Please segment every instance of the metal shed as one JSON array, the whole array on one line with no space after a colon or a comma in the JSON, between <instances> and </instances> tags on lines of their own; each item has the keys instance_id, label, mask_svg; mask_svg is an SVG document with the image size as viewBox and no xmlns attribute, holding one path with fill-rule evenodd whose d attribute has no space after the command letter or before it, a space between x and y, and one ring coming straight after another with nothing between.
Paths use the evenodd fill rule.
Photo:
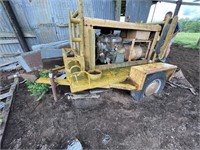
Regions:
<instances>
[{"instance_id":1,"label":"metal shed","mask_svg":"<svg viewBox=\"0 0 200 150\"><path fill-rule=\"evenodd\" d=\"M27 44L29 49L32 50L32 45L44 44L59 41L65 40L69 39L68 26L68 20L67 18L68 10L75 11L77 8L77 0L9 0L10 4L25 38ZM119 20L121 9L121 0L83 0L84 16L95 18L99 18L113 20ZM2 2L0 4L0 18L1 22L0 27L0 54L9 54L13 53L16 54L20 54L24 52L18 41L9 20ZM130 17L132 22L144 20L142 22L146 22L151 5L153 1L143 0L126 0L126 14L134 17ZM15 57L10 56L5 57L1 55L0 60L0 67L8 63L16 61ZM5 68L7 69L12 69L15 65L11 66ZM49 56L52 52L48 52Z\"/></svg>"}]
</instances>

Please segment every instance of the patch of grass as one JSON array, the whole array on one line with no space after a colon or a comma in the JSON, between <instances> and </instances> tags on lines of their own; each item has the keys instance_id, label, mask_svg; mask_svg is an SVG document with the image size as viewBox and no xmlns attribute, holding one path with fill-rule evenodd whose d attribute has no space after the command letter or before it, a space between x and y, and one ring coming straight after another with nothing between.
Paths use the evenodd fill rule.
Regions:
<instances>
[{"instance_id":1,"label":"patch of grass","mask_svg":"<svg viewBox=\"0 0 200 150\"><path fill-rule=\"evenodd\" d=\"M186 45L184 47L188 48L199 49L200 49L200 46L195 45L197 44L197 41L200 37L200 33L191 33L181 32L179 33L178 33L175 39L175 43L184 44Z\"/></svg>"}]
</instances>

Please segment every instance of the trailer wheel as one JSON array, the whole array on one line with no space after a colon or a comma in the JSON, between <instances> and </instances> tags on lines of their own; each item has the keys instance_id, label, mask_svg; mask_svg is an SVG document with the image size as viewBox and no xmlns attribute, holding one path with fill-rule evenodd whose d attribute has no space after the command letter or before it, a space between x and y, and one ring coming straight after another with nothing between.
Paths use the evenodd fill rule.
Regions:
<instances>
[{"instance_id":1,"label":"trailer wheel","mask_svg":"<svg viewBox=\"0 0 200 150\"><path fill-rule=\"evenodd\" d=\"M134 100L139 101L141 101L145 96L149 96L155 93L157 93L161 92L164 88L166 81L166 76L164 72L161 72L153 74L147 76L145 81L144 84L143 89L139 91L131 91L131 96L132 96Z\"/></svg>"}]
</instances>

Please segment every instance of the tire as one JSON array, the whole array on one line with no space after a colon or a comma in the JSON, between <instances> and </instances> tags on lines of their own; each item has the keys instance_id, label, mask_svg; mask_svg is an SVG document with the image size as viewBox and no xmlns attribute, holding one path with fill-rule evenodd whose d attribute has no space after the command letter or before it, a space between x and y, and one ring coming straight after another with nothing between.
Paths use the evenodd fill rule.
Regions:
<instances>
[{"instance_id":1,"label":"tire","mask_svg":"<svg viewBox=\"0 0 200 150\"><path fill-rule=\"evenodd\" d=\"M160 72L158 73L152 74L147 76L145 81L144 84L143 89L139 91L131 91L131 95L133 99L137 101L141 101L145 96L149 96L155 93L157 93L161 92L164 88L166 81L166 76L164 72ZM152 91L152 88L149 88L153 86L154 83L154 87Z\"/></svg>"}]
</instances>

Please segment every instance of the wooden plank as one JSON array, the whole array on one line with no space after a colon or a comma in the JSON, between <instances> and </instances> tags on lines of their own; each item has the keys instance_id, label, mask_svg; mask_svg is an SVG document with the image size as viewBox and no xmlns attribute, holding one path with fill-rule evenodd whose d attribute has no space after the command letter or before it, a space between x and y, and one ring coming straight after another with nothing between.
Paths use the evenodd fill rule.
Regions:
<instances>
[{"instance_id":1,"label":"wooden plank","mask_svg":"<svg viewBox=\"0 0 200 150\"><path fill-rule=\"evenodd\" d=\"M81 21L79 18L71 18L71 23L79 24Z\"/></svg>"},{"instance_id":2,"label":"wooden plank","mask_svg":"<svg viewBox=\"0 0 200 150\"><path fill-rule=\"evenodd\" d=\"M86 70L89 70L90 60L90 42L89 38L90 40L89 35L89 30L92 28L89 26L84 26L84 41L85 39L84 46L84 54L85 64Z\"/></svg>"},{"instance_id":3,"label":"wooden plank","mask_svg":"<svg viewBox=\"0 0 200 150\"><path fill-rule=\"evenodd\" d=\"M73 36L72 41L73 42L81 42L81 38L74 38Z\"/></svg>"},{"instance_id":4,"label":"wooden plank","mask_svg":"<svg viewBox=\"0 0 200 150\"><path fill-rule=\"evenodd\" d=\"M150 26L150 24L154 25L159 24L165 24L165 21L162 21L158 22L150 22L145 24L149 24Z\"/></svg>"},{"instance_id":5,"label":"wooden plank","mask_svg":"<svg viewBox=\"0 0 200 150\"><path fill-rule=\"evenodd\" d=\"M79 17L81 21L80 20L79 27L79 35L81 39L81 41L79 45L80 51L80 56L84 57L84 22L83 18L84 20L83 13L83 9L82 5L83 7L82 0L78 0L78 5ZM80 64L85 68L85 64L84 63L84 67L83 64Z\"/></svg>"},{"instance_id":6,"label":"wooden plank","mask_svg":"<svg viewBox=\"0 0 200 150\"><path fill-rule=\"evenodd\" d=\"M71 35L72 35L71 39L75 38L76 37L75 34L76 36L75 31L75 24L72 23L71 26ZM72 40L73 41L72 45L73 43L72 48L75 49L76 49L76 42ZM76 52L78 53L77 50Z\"/></svg>"},{"instance_id":7,"label":"wooden plank","mask_svg":"<svg viewBox=\"0 0 200 150\"><path fill-rule=\"evenodd\" d=\"M0 100L4 99L12 95L12 93L8 92L0 95Z\"/></svg>"},{"instance_id":8,"label":"wooden plank","mask_svg":"<svg viewBox=\"0 0 200 150\"><path fill-rule=\"evenodd\" d=\"M90 39L89 38L90 42L89 40L90 44L90 57L89 70L95 70L95 59L96 61L95 56L95 30L94 29L90 29L89 31Z\"/></svg>"},{"instance_id":9,"label":"wooden plank","mask_svg":"<svg viewBox=\"0 0 200 150\"><path fill-rule=\"evenodd\" d=\"M2 113L3 117L3 122L0 129L0 148L2 147L2 143L4 135L4 132L6 128L6 126L8 119L11 108L14 98L14 92L19 82L19 78L15 78L14 81L14 82L11 86L9 92L13 94L6 99L6 103Z\"/></svg>"},{"instance_id":10,"label":"wooden plank","mask_svg":"<svg viewBox=\"0 0 200 150\"><path fill-rule=\"evenodd\" d=\"M143 87L143 85L147 75L150 74L152 74L160 72L165 72L169 70L174 70L178 67L177 66L165 63L151 63L153 64L148 64L135 66L131 67L130 76L131 81L136 85L137 89L137 90L141 90Z\"/></svg>"},{"instance_id":11,"label":"wooden plank","mask_svg":"<svg viewBox=\"0 0 200 150\"><path fill-rule=\"evenodd\" d=\"M149 53L151 42L152 41L147 41L149 42L145 56L145 59L147 59Z\"/></svg>"},{"instance_id":12,"label":"wooden plank","mask_svg":"<svg viewBox=\"0 0 200 150\"><path fill-rule=\"evenodd\" d=\"M150 31L131 31L127 32L127 38L130 39L134 39L132 38L139 40L148 40L150 35Z\"/></svg>"},{"instance_id":13,"label":"wooden plank","mask_svg":"<svg viewBox=\"0 0 200 150\"><path fill-rule=\"evenodd\" d=\"M15 33L9 32L0 32L0 38L5 38L3 37L10 38L16 38L16 37ZM23 33L24 37L28 38L32 38L36 37L36 35L30 32L25 32Z\"/></svg>"},{"instance_id":14,"label":"wooden plank","mask_svg":"<svg viewBox=\"0 0 200 150\"><path fill-rule=\"evenodd\" d=\"M158 37L160 32L156 32L151 46L148 56L148 60L150 60L150 58L152 54L152 53L154 50L155 46L157 42Z\"/></svg>"},{"instance_id":15,"label":"wooden plank","mask_svg":"<svg viewBox=\"0 0 200 150\"><path fill-rule=\"evenodd\" d=\"M71 27L72 29L71 22L71 13L72 12L68 11L68 17L69 27L68 26L69 30L70 43L70 47L74 48L75 47L71 47L73 46L72 41L73 36L72 35L72 31Z\"/></svg>"},{"instance_id":16,"label":"wooden plank","mask_svg":"<svg viewBox=\"0 0 200 150\"><path fill-rule=\"evenodd\" d=\"M135 42L145 42L146 43L147 42L151 42L151 40L147 40L135 39ZM132 39L128 38L123 38L124 41L128 41L132 42L133 38Z\"/></svg>"},{"instance_id":17,"label":"wooden plank","mask_svg":"<svg viewBox=\"0 0 200 150\"><path fill-rule=\"evenodd\" d=\"M133 54L133 52L136 52L134 51L135 39L132 40L131 48L129 50L129 55L128 60L130 63L131 59L131 58Z\"/></svg>"},{"instance_id":18,"label":"wooden plank","mask_svg":"<svg viewBox=\"0 0 200 150\"><path fill-rule=\"evenodd\" d=\"M84 24L85 26L98 27L107 27L121 29L130 29L134 30L151 31L160 31L161 29L162 28L158 25L144 24L138 23L122 22L110 20L97 19L87 18L89 17L84 17Z\"/></svg>"},{"instance_id":19,"label":"wooden plank","mask_svg":"<svg viewBox=\"0 0 200 150\"><path fill-rule=\"evenodd\" d=\"M120 21L121 9L121 0L116 0L115 11L115 20Z\"/></svg>"}]
</instances>

